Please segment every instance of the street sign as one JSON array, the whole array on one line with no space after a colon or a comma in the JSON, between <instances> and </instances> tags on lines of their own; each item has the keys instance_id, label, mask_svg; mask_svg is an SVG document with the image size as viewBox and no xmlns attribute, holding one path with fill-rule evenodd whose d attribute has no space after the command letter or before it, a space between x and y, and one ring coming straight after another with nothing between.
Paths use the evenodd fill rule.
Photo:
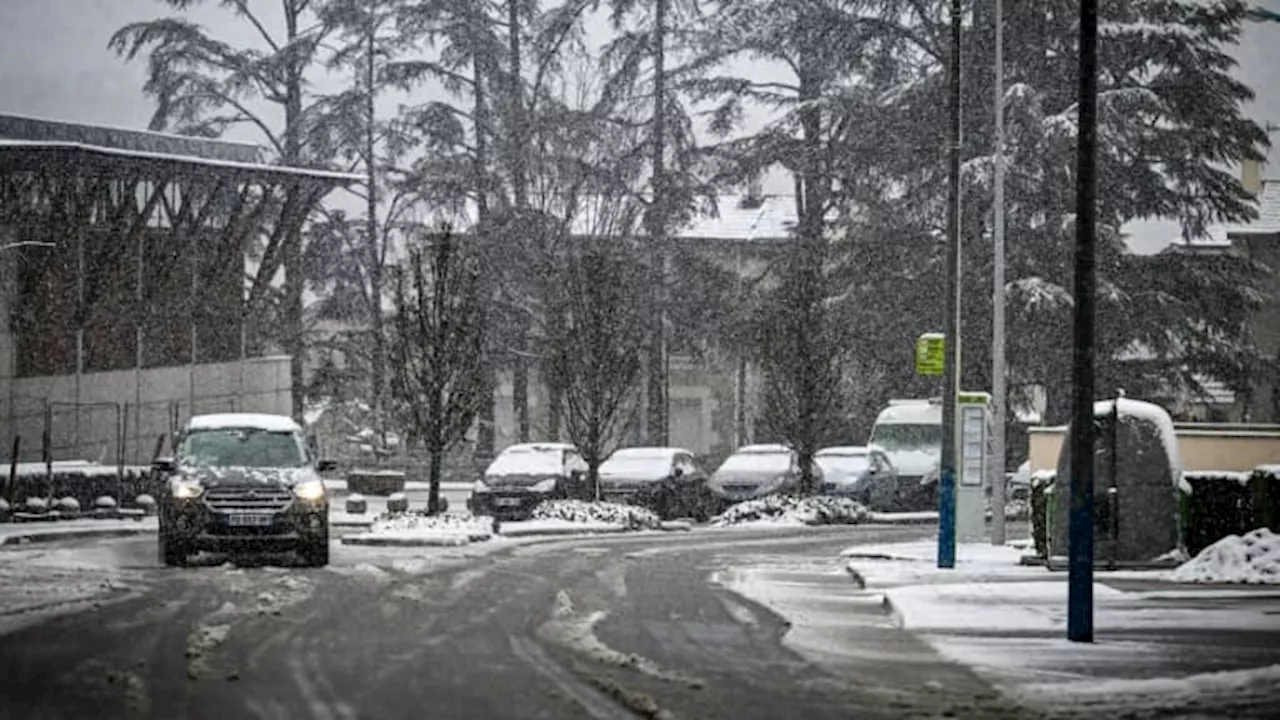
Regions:
<instances>
[{"instance_id":1,"label":"street sign","mask_svg":"<svg viewBox=\"0 0 1280 720\"><path fill-rule=\"evenodd\" d=\"M920 336L916 341L915 360L916 372L921 375L928 376L939 376L944 374L945 362L945 336L941 333L927 333Z\"/></svg>"}]
</instances>

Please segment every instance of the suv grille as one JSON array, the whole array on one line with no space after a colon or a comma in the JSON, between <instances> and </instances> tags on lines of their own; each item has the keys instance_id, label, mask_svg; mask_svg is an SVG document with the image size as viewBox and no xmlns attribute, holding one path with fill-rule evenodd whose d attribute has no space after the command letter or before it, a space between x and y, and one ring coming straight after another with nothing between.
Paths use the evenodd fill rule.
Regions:
<instances>
[{"instance_id":1,"label":"suv grille","mask_svg":"<svg viewBox=\"0 0 1280 720\"><path fill-rule=\"evenodd\" d=\"M287 490L278 488L261 488L229 489L209 489L205 494L205 502L213 510L219 512L256 511L281 511L287 508L292 501L292 495Z\"/></svg>"}]
</instances>

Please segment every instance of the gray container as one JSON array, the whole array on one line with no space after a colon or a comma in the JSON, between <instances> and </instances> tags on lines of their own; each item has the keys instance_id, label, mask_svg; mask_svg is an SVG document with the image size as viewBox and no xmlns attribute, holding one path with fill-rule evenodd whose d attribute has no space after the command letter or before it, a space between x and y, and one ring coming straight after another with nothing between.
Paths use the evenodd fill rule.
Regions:
<instances>
[{"instance_id":1,"label":"gray container","mask_svg":"<svg viewBox=\"0 0 1280 720\"><path fill-rule=\"evenodd\" d=\"M1095 403L1094 482L1094 555L1096 565L1105 566L1111 563L1146 563L1179 548L1179 522L1178 483L1181 477L1176 436L1168 413L1158 406L1121 397L1117 422L1115 400ZM1072 428L1067 428L1059 459L1055 491L1050 496L1048 538L1052 557L1068 557ZM1113 457L1113 443L1117 449Z\"/></svg>"}]
</instances>

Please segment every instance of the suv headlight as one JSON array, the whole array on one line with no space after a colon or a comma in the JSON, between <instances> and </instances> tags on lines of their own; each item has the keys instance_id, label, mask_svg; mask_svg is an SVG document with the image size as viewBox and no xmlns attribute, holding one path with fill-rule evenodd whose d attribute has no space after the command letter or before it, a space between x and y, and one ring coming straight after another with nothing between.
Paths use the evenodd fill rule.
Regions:
<instances>
[{"instance_id":1,"label":"suv headlight","mask_svg":"<svg viewBox=\"0 0 1280 720\"><path fill-rule=\"evenodd\" d=\"M477 479L472 486L472 493L486 493L490 492L490 489L483 479Z\"/></svg>"},{"instance_id":2,"label":"suv headlight","mask_svg":"<svg viewBox=\"0 0 1280 720\"><path fill-rule=\"evenodd\" d=\"M180 476L175 476L170 479L170 494L177 499L194 499L199 497L204 493L204 488L198 481Z\"/></svg>"},{"instance_id":3,"label":"suv headlight","mask_svg":"<svg viewBox=\"0 0 1280 720\"><path fill-rule=\"evenodd\" d=\"M532 491L539 493L547 493L555 490L557 483L557 478L547 478L540 481L532 486Z\"/></svg>"},{"instance_id":4,"label":"suv headlight","mask_svg":"<svg viewBox=\"0 0 1280 720\"><path fill-rule=\"evenodd\" d=\"M317 501L323 499L326 494L326 489L322 480L318 479L313 479L297 483L293 487L293 492L298 498L308 501Z\"/></svg>"}]
</instances>

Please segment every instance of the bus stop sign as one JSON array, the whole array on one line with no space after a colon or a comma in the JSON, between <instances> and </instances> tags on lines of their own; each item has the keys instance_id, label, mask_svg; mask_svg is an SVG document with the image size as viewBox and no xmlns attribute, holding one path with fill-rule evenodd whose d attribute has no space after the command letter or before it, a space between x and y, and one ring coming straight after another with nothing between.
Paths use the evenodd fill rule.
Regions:
<instances>
[{"instance_id":1,"label":"bus stop sign","mask_svg":"<svg viewBox=\"0 0 1280 720\"><path fill-rule=\"evenodd\" d=\"M922 335L917 339L915 351L915 364L917 373L926 376L940 376L944 374L945 360L945 336L941 333L927 333Z\"/></svg>"}]
</instances>

